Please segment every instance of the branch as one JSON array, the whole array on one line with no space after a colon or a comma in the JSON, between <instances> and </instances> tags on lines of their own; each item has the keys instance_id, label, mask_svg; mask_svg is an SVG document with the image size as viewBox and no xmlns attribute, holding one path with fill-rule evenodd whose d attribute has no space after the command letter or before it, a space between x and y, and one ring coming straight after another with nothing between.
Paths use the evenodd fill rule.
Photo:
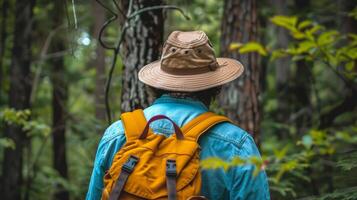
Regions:
<instances>
[{"instance_id":1,"label":"branch","mask_svg":"<svg viewBox=\"0 0 357 200\"><path fill-rule=\"evenodd\" d=\"M346 79L346 77L339 73L340 72L336 70L329 62L324 60L323 58L322 61L325 65L326 65L344 82L346 86L350 88L352 91L356 93L357 91L356 85L353 82L353 81ZM327 52L319 45L316 43L315 43L322 53L326 58L328 60L329 57Z\"/></svg>"},{"instance_id":2,"label":"branch","mask_svg":"<svg viewBox=\"0 0 357 200\"><path fill-rule=\"evenodd\" d=\"M184 13L184 11L180 8L176 6L168 5L163 5L161 6L154 6L141 9L135 12L128 17L129 19L129 20L136 16L141 14L141 13L154 10L163 9L170 9L179 11L185 18L186 20L190 20L190 17Z\"/></svg>"},{"instance_id":3,"label":"branch","mask_svg":"<svg viewBox=\"0 0 357 200\"><path fill-rule=\"evenodd\" d=\"M116 47L111 47L106 45L102 40L102 36L104 31L109 24L114 21L118 18L118 15L104 4L99 0L96 0L97 4L98 3L104 8L112 14L113 16L105 22L100 30L98 38L99 43L100 43L103 48L115 51ZM115 0L114 1L115 3Z\"/></svg>"},{"instance_id":4,"label":"branch","mask_svg":"<svg viewBox=\"0 0 357 200\"><path fill-rule=\"evenodd\" d=\"M117 19L118 15L113 11L102 3L100 0L96 0L99 4L113 15L110 19L106 21L100 30L98 39L103 48L111 50L114 52L112 64L110 68L109 75L106 83L105 96L105 101L106 109L108 120L108 124L111 125L111 116L109 100L109 94L112 76L120 49L121 45L124 40L124 35L125 37L126 32L130 25L129 24L130 20L139 15L145 12L161 9L167 9L178 10L187 20L191 19L183 12L183 10L176 6L168 5L162 5L149 7L137 10L132 14L133 6L133 0L130 0L129 3L128 10L125 16L117 3L113 0L113 3L120 13L120 14L124 16L124 25L120 34L120 37L117 43L116 47L111 47L106 45L102 40L102 36L104 31L109 24Z\"/></svg>"},{"instance_id":5,"label":"branch","mask_svg":"<svg viewBox=\"0 0 357 200\"><path fill-rule=\"evenodd\" d=\"M41 72L42 70L43 62L47 57L47 55L48 49L51 43L54 36L57 32L65 27L66 26L62 25L56 28L49 33L41 50L38 67L37 67L33 83L33 85L32 89L30 93L30 104L32 104L34 100L40 77Z\"/></svg>"}]
</instances>

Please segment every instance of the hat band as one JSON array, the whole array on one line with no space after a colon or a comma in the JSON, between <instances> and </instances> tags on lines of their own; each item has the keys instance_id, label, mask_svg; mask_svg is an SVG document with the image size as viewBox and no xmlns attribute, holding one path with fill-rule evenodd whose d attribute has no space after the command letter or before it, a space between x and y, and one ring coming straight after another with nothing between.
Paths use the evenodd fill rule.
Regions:
<instances>
[{"instance_id":1,"label":"hat band","mask_svg":"<svg viewBox=\"0 0 357 200\"><path fill-rule=\"evenodd\" d=\"M206 66L197 68L171 68L164 65L161 65L161 70L162 70L167 73L175 75L192 75L201 74L209 72L214 71L219 67L219 64L216 62L214 62Z\"/></svg>"}]
</instances>

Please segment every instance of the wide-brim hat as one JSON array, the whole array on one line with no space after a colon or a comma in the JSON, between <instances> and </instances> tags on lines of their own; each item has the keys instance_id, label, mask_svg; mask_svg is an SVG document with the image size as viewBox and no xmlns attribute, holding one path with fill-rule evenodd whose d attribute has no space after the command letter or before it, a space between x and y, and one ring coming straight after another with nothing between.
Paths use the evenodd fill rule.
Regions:
<instances>
[{"instance_id":1,"label":"wide-brim hat","mask_svg":"<svg viewBox=\"0 0 357 200\"><path fill-rule=\"evenodd\" d=\"M237 60L229 58L216 58L215 55L214 50L206 34L202 31L194 31L188 32L174 31L169 36L163 47L163 51L161 59L144 66L139 72L138 76L140 81L152 87L170 91L192 92L204 90L225 84L237 78L243 73L244 69L243 65Z\"/></svg>"}]
</instances>

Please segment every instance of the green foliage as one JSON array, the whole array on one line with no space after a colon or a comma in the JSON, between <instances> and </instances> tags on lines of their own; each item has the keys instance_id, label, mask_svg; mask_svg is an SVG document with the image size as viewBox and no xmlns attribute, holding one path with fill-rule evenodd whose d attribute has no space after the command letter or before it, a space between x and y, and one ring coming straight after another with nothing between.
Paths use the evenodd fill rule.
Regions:
<instances>
[{"instance_id":1,"label":"green foliage","mask_svg":"<svg viewBox=\"0 0 357 200\"><path fill-rule=\"evenodd\" d=\"M349 171L355 168L357 168L357 152L355 151L353 152L348 152L345 154L339 157L337 161L337 165L335 165L345 171Z\"/></svg>"},{"instance_id":2,"label":"green foliage","mask_svg":"<svg viewBox=\"0 0 357 200\"><path fill-rule=\"evenodd\" d=\"M0 138L0 147L7 148L15 149L16 147L16 146L13 140L9 138L5 138L7 137L3 138Z\"/></svg>"},{"instance_id":3,"label":"green foliage","mask_svg":"<svg viewBox=\"0 0 357 200\"><path fill-rule=\"evenodd\" d=\"M357 19L357 7L356 7L352 10L353 11L349 13L348 16L353 17L356 21Z\"/></svg>"},{"instance_id":4,"label":"green foliage","mask_svg":"<svg viewBox=\"0 0 357 200\"><path fill-rule=\"evenodd\" d=\"M351 187L349 188L348 188L337 190L334 192L322 195L318 197L315 196L306 198L304 199L315 200L353 200L357 199L357 187Z\"/></svg>"},{"instance_id":5,"label":"green foliage","mask_svg":"<svg viewBox=\"0 0 357 200\"><path fill-rule=\"evenodd\" d=\"M230 161L225 161L219 158L213 158L215 157L205 159L200 162L201 167L204 169L212 169L223 168L226 172L229 168L234 167L246 165L251 165L255 167L253 172L253 176L257 176L260 171L260 169L265 168L265 163L259 158L261 157L252 156L251 157L245 158L236 157L234 158Z\"/></svg>"},{"instance_id":6,"label":"green foliage","mask_svg":"<svg viewBox=\"0 0 357 200\"><path fill-rule=\"evenodd\" d=\"M27 136L30 137L36 136L45 137L49 136L50 132L50 127L47 125L39 121L30 119L31 112L28 109L24 110L17 110L10 108L5 108L1 110L0 111L0 118L1 122L2 120L6 122L8 124L14 124L22 127L23 130L27 132Z\"/></svg>"},{"instance_id":7,"label":"green foliage","mask_svg":"<svg viewBox=\"0 0 357 200\"><path fill-rule=\"evenodd\" d=\"M4 120L6 123L11 124L15 124L17 125L24 126L27 122L31 113L29 109L25 110L16 111L15 109L9 108L5 108L0 111L0 120Z\"/></svg>"},{"instance_id":8,"label":"green foliage","mask_svg":"<svg viewBox=\"0 0 357 200\"><path fill-rule=\"evenodd\" d=\"M336 30L330 30L319 24L309 21L301 21L300 23L296 17L282 16L276 16L270 19L275 24L288 30L290 34L295 40L287 49L280 49L273 51L271 59L274 60L286 56L291 56L293 61L303 60L308 61L314 61L319 60L337 73L343 75L348 79L355 82L356 80L357 74L354 70L357 57L357 38L355 34L344 35ZM343 71L337 69L338 66L344 66Z\"/></svg>"},{"instance_id":9,"label":"green foliage","mask_svg":"<svg viewBox=\"0 0 357 200\"><path fill-rule=\"evenodd\" d=\"M265 56L267 55L267 51L265 49L260 43L254 42L249 42L244 44L238 43L231 43L229 49L232 51L238 49L239 49L239 53L243 54L245 53L256 52L260 54L261 55Z\"/></svg>"},{"instance_id":10,"label":"green foliage","mask_svg":"<svg viewBox=\"0 0 357 200\"><path fill-rule=\"evenodd\" d=\"M257 163L251 162L249 158L235 158L230 161L225 161L214 158L210 158L201 162L203 168L210 169L222 168L226 170L231 167L246 165L256 165L254 169L265 169L269 177L270 190L276 199L291 199L311 195L311 192L303 185L311 185L317 181L323 195L310 197L306 199L354 199L356 195L356 189L350 185L338 184L334 192L327 189L334 179L350 176L355 173L357 155L354 148L357 143L357 132L355 123L344 125L338 128L318 129L318 121L302 133L297 132L298 127L291 124L282 124L268 120L263 123L263 128L272 129L270 134L275 134L272 130L287 131L291 137L283 141L278 141L274 138L266 138L263 143L263 160ZM245 44L233 43L229 46L231 51L237 51L241 54L245 53L256 52L263 56L267 56L271 62L284 57L291 58L292 62L303 61L309 63L308 67L317 68L323 72L330 71L346 84L357 83L356 63L357 55L357 34L343 34L336 30L328 28L314 21L308 20L301 20L295 16L284 16L280 15L270 18L272 23L287 30L293 40L289 43L288 47L274 50L256 42L249 42ZM264 105L265 111L269 114L274 112L278 105L274 97ZM357 181L349 181L353 184L357 184ZM326 92L326 84L322 89ZM275 80L267 80L273 83Z\"/></svg>"}]
</instances>

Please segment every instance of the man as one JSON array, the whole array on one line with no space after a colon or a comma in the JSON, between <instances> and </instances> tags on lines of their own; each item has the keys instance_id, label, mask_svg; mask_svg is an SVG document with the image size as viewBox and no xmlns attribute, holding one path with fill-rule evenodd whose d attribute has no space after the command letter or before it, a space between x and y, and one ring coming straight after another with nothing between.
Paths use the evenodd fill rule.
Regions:
<instances>
[{"instance_id":1,"label":"man","mask_svg":"<svg viewBox=\"0 0 357 200\"><path fill-rule=\"evenodd\" d=\"M150 87L158 98L152 105L144 110L145 119L149 119L156 115L164 115L168 117L181 127L196 117L207 111L211 101L219 94L220 86L237 78L243 73L243 67L238 61L227 58L216 58L212 47L205 33L201 31L185 32L176 31L171 33L164 45L161 60L146 65L139 72L139 79ZM226 199L256 199L261 200L270 199L266 174L262 170L257 176L253 176L254 166L246 165L231 168L226 171L222 169L212 170L201 170L202 179L201 194L211 200ZM200 156L201 160L212 157L216 157L228 161L236 157L246 158L252 156L260 156L253 139L248 133L232 123L223 122L208 130L198 141L201 148ZM104 172L110 168L114 156L126 142L122 121L117 121L108 128L100 142L98 148L93 171L86 199L101 199ZM150 126L155 133L163 134L168 137L174 132L171 123L166 120L160 120Z\"/></svg>"}]
</instances>

